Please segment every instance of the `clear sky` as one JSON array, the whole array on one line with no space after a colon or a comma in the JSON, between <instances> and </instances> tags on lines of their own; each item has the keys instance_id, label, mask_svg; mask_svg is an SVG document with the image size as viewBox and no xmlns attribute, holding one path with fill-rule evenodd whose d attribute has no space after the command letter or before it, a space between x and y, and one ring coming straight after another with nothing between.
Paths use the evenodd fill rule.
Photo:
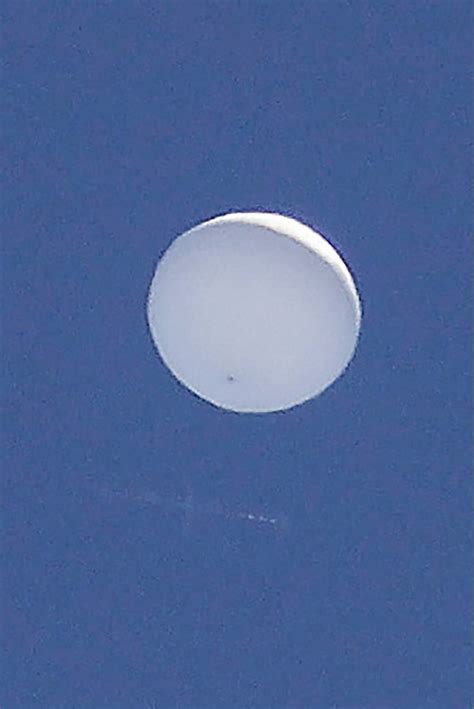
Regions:
<instances>
[{"instance_id":1,"label":"clear sky","mask_svg":"<svg viewBox=\"0 0 474 709\"><path fill-rule=\"evenodd\" d=\"M26 2L3 2L3 305L2 330L4 366L3 469L3 707L176 707L416 709L466 709L470 700L472 593L472 296L471 37L473 28L471 3L462 1L237 0L152 2ZM241 415L223 412L192 395L171 377L152 347L145 320L145 297L158 258L177 234L219 213L257 209L289 214L321 231L338 248L355 275L364 309L360 344L348 372L319 398L279 415ZM209 508L287 515L292 525L286 537L214 514L183 535L180 509L139 503L144 491L179 501L189 488ZM115 497L97 492L101 485L121 492Z\"/></svg>"}]
</instances>

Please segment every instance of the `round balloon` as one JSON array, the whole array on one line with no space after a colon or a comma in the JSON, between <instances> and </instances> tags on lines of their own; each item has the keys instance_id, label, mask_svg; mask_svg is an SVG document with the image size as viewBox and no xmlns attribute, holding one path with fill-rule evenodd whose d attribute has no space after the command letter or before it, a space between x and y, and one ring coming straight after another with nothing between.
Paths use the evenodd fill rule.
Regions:
<instances>
[{"instance_id":1,"label":"round balloon","mask_svg":"<svg viewBox=\"0 0 474 709\"><path fill-rule=\"evenodd\" d=\"M176 378L197 395L219 407L238 412L269 412L287 409L318 395L340 376L353 356L360 328L361 310L358 294L349 270L334 248L317 232L289 217L270 213L231 213L202 223L186 232L175 240L158 263L150 288L148 302L148 320L152 336L159 353Z\"/></svg>"}]
</instances>

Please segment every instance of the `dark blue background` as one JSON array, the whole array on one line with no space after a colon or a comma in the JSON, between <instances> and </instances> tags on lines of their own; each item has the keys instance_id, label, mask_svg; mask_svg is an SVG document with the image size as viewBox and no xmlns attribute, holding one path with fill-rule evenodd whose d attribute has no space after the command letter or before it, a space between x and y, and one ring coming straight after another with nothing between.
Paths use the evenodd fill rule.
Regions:
<instances>
[{"instance_id":1,"label":"dark blue background","mask_svg":"<svg viewBox=\"0 0 474 709\"><path fill-rule=\"evenodd\" d=\"M471 243L470 82L472 15L469 2L306 1L18 2L3 2L4 107L3 272L5 298L2 324L5 377L3 520L4 707L251 707L466 708L470 698L471 544L472 374ZM322 231L342 253L355 274L365 310L358 354L344 377L318 399L284 413L260 416L225 413L194 397L172 378L152 349L143 308L156 261L175 235L221 212L255 209L288 213ZM107 484L132 495L148 489L177 500L189 484L203 500L220 500L233 509L287 513L293 525L285 538L223 518L211 518L183 537L179 514L96 495L94 484Z\"/></svg>"}]
</instances>

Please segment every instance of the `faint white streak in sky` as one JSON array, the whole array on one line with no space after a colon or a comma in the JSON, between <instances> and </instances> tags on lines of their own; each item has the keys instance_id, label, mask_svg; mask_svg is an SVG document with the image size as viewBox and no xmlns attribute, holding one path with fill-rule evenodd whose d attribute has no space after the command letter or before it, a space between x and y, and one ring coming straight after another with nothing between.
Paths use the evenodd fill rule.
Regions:
<instances>
[{"instance_id":1,"label":"faint white streak in sky","mask_svg":"<svg viewBox=\"0 0 474 709\"><path fill-rule=\"evenodd\" d=\"M218 501L212 501L197 499L191 490L188 490L185 496L181 497L166 496L152 491L141 491L119 490L106 487L101 487L96 490L102 498L109 500L124 500L146 506L154 506L166 512L182 512L185 531L189 530L196 519L208 517L219 517L230 520L238 520L247 521L258 526L272 527L279 533L287 532L288 526L288 519L285 515L274 516L233 510Z\"/></svg>"}]
</instances>

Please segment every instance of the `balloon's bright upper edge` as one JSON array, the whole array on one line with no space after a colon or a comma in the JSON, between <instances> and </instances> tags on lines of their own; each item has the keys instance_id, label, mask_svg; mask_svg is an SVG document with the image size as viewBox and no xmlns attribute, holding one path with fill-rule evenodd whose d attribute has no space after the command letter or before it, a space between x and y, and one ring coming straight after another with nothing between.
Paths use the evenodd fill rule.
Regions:
<instances>
[{"instance_id":1,"label":"balloon's bright upper edge","mask_svg":"<svg viewBox=\"0 0 474 709\"><path fill-rule=\"evenodd\" d=\"M218 215L187 230L177 237L174 241L211 226L217 226L228 223L253 225L268 229L282 236L293 239L312 252L316 252L321 258L343 275L343 279L350 292L356 306L357 326L359 330L362 313L361 301L353 277L346 264L335 248L327 239L314 229L291 217L279 214L266 212L233 212L222 215Z\"/></svg>"}]
</instances>

